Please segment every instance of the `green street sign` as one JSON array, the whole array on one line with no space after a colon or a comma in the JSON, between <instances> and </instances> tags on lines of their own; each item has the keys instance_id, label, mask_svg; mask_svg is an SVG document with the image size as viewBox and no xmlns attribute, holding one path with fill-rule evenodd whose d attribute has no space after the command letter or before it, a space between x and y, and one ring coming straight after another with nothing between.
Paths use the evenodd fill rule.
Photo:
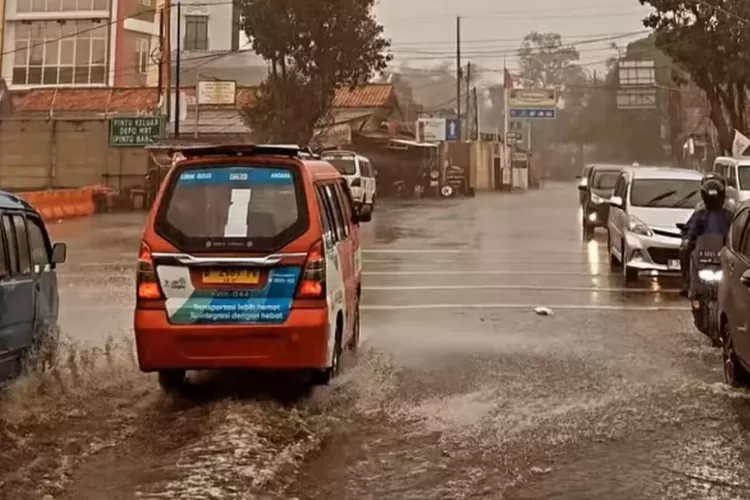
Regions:
<instances>
[{"instance_id":1,"label":"green street sign","mask_svg":"<svg viewBox=\"0 0 750 500\"><path fill-rule=\"evenodd\" d=\"M109 135L109 142L110 146L145 146L157 141L161 137L162 125L162 117L142 117L140 118L114 118L110 119Z\"/></svg>"}]
</instances>

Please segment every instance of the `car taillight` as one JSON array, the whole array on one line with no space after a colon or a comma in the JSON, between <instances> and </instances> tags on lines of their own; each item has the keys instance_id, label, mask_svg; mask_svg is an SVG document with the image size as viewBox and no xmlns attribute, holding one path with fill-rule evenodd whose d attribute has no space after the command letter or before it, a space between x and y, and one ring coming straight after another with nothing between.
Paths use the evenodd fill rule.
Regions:
<instances>
[{"instance_id":1,"label":"car taillight","mask_svg":"<svg viewBox=\"0 0 750 500\"><path fill-rule=\"evenodd\" d=\"M160 288L150 249L145 243L142 243L138 259L136 282L137 286L137 300L163 300L164 298Z\"/></svg>"},{"instance_id":2,"label":"car taillight","mask_svg":"<svg viewBox=\"0 0 750 500\"><path fill-rule=\"evenodd\" d=\"M361 187L361 179L359 178L354 178L351 183L351 187Z\"/></svg>"},{"instance_id":3,"label":"car taillight","mask_svg":"<svg viewBox=\"0 0 750 500\"><path fill-rule=\"evenodd\" d=\"M313 245L308 253L303 273L298 290L297 297L302 298L320 298L325 297L326 289L325 284L326 270L325 255L322 241L318 241Z\"/></svg>"}]
</instances>

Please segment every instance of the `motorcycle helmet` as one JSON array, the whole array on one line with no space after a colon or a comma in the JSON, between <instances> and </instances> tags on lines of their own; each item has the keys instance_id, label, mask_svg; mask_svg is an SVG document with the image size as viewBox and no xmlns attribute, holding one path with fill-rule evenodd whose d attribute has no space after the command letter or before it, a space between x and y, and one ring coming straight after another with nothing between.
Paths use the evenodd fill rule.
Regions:
<instances>
[{"instance_id":1,"label":"motorcycle helmet","mask_svg":"<svg viewBox=\"0 0 750 500\"><path fill-rule=\"evenodd\" d=\"M711 172L704 175L701 180L701 184L702 184L710 180L715 180L721 182L725 187L727 186L727 182L725 178L719 174Z\"/></svg>"},{"instance_id":2,"label":"motorcycle helmet","mask_svg":"<svg viewBox=\"0 0 750 500\"><path fill-rule=\"evenodd\" d=\"M701 183L701 197L707 209L719 209L723 207L726 200L726 188L725 183L716 178L710 178Z\"/></svg>"}]
</instances>

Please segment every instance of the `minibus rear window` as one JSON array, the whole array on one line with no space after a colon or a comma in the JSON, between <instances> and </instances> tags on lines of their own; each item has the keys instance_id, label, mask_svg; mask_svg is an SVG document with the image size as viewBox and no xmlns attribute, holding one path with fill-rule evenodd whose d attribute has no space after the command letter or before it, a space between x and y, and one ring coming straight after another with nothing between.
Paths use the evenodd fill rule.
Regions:
<instances>
[{"instance_id":1,"label":"minibus rear window","mask_svg":"<svg viewBox=\"0 0 750 500\"><path fill-rule=\"evenodd\" d=\"M173 176L158 209L155 231L183 251L233 251L266 252L273 251L287 244L305 232L309 224L302 182L297 172L287 168L233 164L229 166L203 166L181 170Z\"/></svg>"}]
</instances>

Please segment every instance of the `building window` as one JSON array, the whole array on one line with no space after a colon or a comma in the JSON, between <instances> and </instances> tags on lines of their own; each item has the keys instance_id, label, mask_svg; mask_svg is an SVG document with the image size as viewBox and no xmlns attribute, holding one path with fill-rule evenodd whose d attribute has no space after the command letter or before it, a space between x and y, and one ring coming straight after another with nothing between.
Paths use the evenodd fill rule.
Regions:
<instances>
[{"instance_id":1,"label":"building window","mask_svg":"<svg viewBox=\"0 0 750 500\"><path fill-rule=\"evenodd\" d=\"M139 38L136 42L136 72L140 74L144 74L147 72L149 56L150 56L149 48L149 40L145 38Z\"/></svg>"},{"instance_id":2,"label":"building window","mask_svg":"<svg viewBox=\"0 0 750 500\"><path fill-rule=\"evenodd\" d=\"M110 0L17 0L16 5L16 12L21 13L54 12L98 11L109 11L110 5Z\"/></svg>"},{"instance_id":3,"label":"building window","mask_svg":"<svg viewBox=\"0 0 750 500\"><path fill-rule=\"evenodd\" d=\"M107 79L106 69L107 53L108 24L89 21L34 21L34 22L15 22L15 41L12 83L16 85L74 85L105 84Z\"/></svg>"},{"instance_id":4,"label":"building window","mask_svg":"<svg viewBox=\"0 0 750 500\"><path fill-rule=\"evenodd\" d=\"M208 50L208 16L200 16L190 15L185 17L185 32L183 49L187 51L204 51Z\"/></svg>"}]
</instances>

